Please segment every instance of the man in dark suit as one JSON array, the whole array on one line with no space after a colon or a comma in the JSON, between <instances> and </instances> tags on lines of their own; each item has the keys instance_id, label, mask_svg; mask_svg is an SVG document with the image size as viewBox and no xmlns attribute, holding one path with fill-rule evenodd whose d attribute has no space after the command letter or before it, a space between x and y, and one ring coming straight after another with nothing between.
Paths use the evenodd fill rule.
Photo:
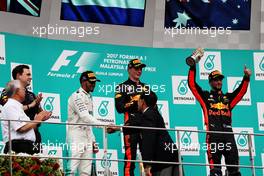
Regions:
<instances>
[{"instance_id":1,"label":"man in dark suit","mask_svg":"<svg viewBox=\"0 0 264 176\"><path fill-rule=\"evenodd\" d=\"M143 161L153 161L174 162L178 162L178 150L172 150L172 148L169 149L167 146L172 146L176 147L167 130L152 130L143 129L141 132L141 142L140 149ZM161 128L165 128L165 124L163 119L159 112L158 113L156 102L157 104L157 98L156 93L152 92L147 94L146 93L141 95L138 102L138 111L142 112L142 116L137 120L137 123L129 125L148 127ZM156 164L145 162L143 162L146 176L179 176L179 166L172 164Z\"/></svg>"}]
</instances>

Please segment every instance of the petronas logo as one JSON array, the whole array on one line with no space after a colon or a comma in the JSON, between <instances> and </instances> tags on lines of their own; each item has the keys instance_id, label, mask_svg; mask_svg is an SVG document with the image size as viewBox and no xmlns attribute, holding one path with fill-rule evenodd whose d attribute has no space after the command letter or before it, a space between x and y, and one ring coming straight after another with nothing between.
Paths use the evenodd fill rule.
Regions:
<instances>
[{"instance_id":1,"label":"petronas logo","mask_svg":"<svg viewBox=\"0 0 264 176\"><path fill-rule=\"evenodd\" d=\"M185 146L189 146L192 142L191 136L192 132L185 131L182 136L181 139L181 143Z\"/></svg>"},{"instance_id":2,"label":"petronas logo","mask_svg":"<svg viewBox=\"0 0 264 176\"><path fill-rule=\"evenodd\" d=\"M111 159L112 153L106 153L108 154L104 155L104 157L103 157L101 162L101 166L104 168L108 167L109 169L111 166L111 161L109 161L110 157Z\"/></svg>"},{"instance_id":3,"label":"petronas logo","mask_svg":"<svg viewBox=\"0 0 264 176\"><path fill-rule=\"evenodd\" d=\"M241 83L243 81L237 81L234 86L233 89L233 91L237 89Z\"/></svg>"},{"instance_id":4,"label":"petronas logo","mask_svg":"<svg viewBox=\"0 0 264 176\"><path fill-rule=\"evenodd\" d=\"M98 110L98 114L103 117L107 116L108 114L108 108L107 107L109 103L109 101L102 101L100 105L99 106Z\"/></svg>"},{"instance_id":5,"label":"petronas logo","mask_svg":"<svg viewBox=\"0 0 264 176\"><path fill-rule=\"evenodd\" d=\"M160 114L162 114L162 110L161 112L163 105L164 104L157 104L158 110Z\"/></svg>"},{"instance_id":6,"label":"petronas logo","mask_svg":"<svg viewBox=\"0 0 264 176\"><path fill-rule=\"evenodd\" d=\"M208 55L204 63L204 67L205 69L210 71L211 70L214 68L214 63L215 55Z\"/></svg>"},{"instance_id":7,"label":"petronas logo","mask_svg":"<svg viewBox=\"0 0 264 176\"><path fill-rule=\"evenodd\" d=\"M48 155L56 155L57 154L57 150L50 150L48 153Z\"/></svg>"},{"instance_id":8,"label":"petronas logo","mask_svg":"<svg viewBox=\"0 0 264 176\"><path fill-rule=\"evenodd\" d=\"M47 98L44 104L44 110L49 111L53 111L54 109L53 102L55 98L56 97L47 97Z\"/></svg>"},{"instance_id":9,"label":"petronas logo","mask_svg":"<svg viewBox=\"0 0 264 176\"><path fill-rule=\"evenodd\" d=\"M263 57L259 65L259 67L263 72L264 70L264 57Z\"/></svg>"},{"instance_id":10,"label":"petronas logo","mask_svg":"<svg viewBox=\"0 0 264 176\"><path fill-rule=\"evenodd\" d=\"M188 86L187 88L188 83L187 80L181 80L181 83L180 81L179 85L177 89L179 94L184 95L186 95L188 91Z\"/></svg>"},{"instance_id":11,"label":"petronas logo","mask_svg":"<svg viewBox=\"0 0 264 176\"><path fill-rule=\"evenodd\" d=\"M248 142L247 137L248 131L240 131L242 132L239 132L243 134L239 134L237 139L237 143L242 147L243 147L247 146Z\"/></svg>"}]
</instances>

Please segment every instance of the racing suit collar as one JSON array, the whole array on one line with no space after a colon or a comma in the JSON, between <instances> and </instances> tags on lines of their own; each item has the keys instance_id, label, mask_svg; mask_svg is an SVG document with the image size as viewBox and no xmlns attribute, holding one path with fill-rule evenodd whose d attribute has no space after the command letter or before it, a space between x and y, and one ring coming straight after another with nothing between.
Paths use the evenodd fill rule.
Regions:
<instances>
[{"instance_id":1,"label":"racing suit collar","mask_svg":"<svg viewBox=\"0 0 264 176\"><path fill-rule=\"evenodd\" d=\"M145 113L149 108L150 107L146 107L143 111L142 113Z\"/></svg>"},{"instance_id":2,"label":"racing suit collar","mask_svg":"<svg viewBox=\"0 0 264 176\"><path fill-rule=\"evenodd\" d=\"M29 92L28 87L28 85L25 89L26 92Z\"/></svg>"},{"instance_id":3,"label":"racing suit collar","mask_svg":"<svg viewBox=\"0 0 264 176\"><path fill-rule=\"evenodd\" d=\"M222 90L211 90L210 93L214 95L222 95L222 93L223 95Z\"/></svg>"},{"instance_id":4,"label":"racing suit collar","mask_svg":"<svg viewBox=\"0 0 264 176\"><path fill-rule=\"evenodd\" d=\"M81 86L79 89L79 92L82 92L86 94L86 95L90 95L90 93L86 92Z\"/></svg>"},{"instance_id":5,"label":"racing suit collar","mask_svg":"<svg viewBox=\"0 0 264 176\"><path fill-rule=\"evenodd\" d=\"M129 84L137 85L137 84L137 83L133 81L129 78L128 79ZM139 83L138 84L141 84L143 83L139 80Z\"/></svg>"}]
</instances>

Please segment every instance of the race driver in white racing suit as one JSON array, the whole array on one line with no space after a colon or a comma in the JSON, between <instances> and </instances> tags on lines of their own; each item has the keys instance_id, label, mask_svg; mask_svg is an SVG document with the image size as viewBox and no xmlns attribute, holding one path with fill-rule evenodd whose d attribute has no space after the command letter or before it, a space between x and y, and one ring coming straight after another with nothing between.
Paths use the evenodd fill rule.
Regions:
<instances>
[{"instance_id":1,"label":"race driver in white racing suit","mask_svg":"<svg viewBox=\"0 0 264 176\"><path fill-rule=\"evenodd\" d=\"M93 115L93 104L91 92L93 92L96 82L101 80L96 79L95 74L91 71L87 71L82 73L80 77L80 81L81 87L70 96L68 100L68 123L85 123L88 125L103 125L103 123L96 119ZM68 151L69 157L86 159L88 158L92 158L92 154L96 151L95 148L97 148L94 135L92 130L92 126L76 125L68 125L67 134L67 140L69 149ZM91 170L92 160L68 160L67 166L66 175L73 175L78 171L81 176L91 176ZM113 127L107 129L113 129Z\"/></svg>"}]
</instances>

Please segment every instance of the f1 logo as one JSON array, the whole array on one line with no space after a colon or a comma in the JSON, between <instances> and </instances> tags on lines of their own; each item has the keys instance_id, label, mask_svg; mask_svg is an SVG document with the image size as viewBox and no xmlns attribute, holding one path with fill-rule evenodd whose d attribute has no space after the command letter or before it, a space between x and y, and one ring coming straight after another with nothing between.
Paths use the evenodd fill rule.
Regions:
<instances>
[{"instance_id":1,"label":"f1 logo","mask_svg":"<svg viewBox=\"0 0 264 176\"><path fill-rule=\"evenodd\" d=\"M78 51L67 50L63 50L63 51L55 63L51 69L53 71L59 71L59 69L63 66L67 66L70 62L70 60L67 60L67 58L76 54L77 52Z\"/></svg>"},{"instance_id":2,"label":"f1 logo","mask_svg":"<svg viewBox=\"0 0 264 176\"><path fill-rule=\"evenodd\" d=\"M72 60L68 60L68 56L69 57L73 56L78 53L78 51L68 50L63 50L63 51L60 55L57 60L54 64L51 69L53 71L58 71L60 70L62 66L68 66L71 61ZM99 54L90 52L83 52L82 54L75 65L75 67L78 67L77 73L79 73L84 72L87 68L86 69L89 60L93 59L98 57Z\"/></svg>"}]
</instances>

